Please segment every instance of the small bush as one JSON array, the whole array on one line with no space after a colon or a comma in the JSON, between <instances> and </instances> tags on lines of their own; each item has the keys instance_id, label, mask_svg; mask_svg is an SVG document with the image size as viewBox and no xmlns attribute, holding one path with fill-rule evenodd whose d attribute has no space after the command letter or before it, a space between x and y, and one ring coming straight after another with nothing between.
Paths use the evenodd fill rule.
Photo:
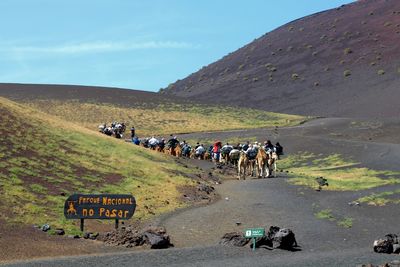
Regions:
<instances>
[{"instance_id":1,"label":"small bush","mask_svg":"<svg viewBox=\"0 0 400 267\"><path fill-rule=\"evenodd\" d=\"M377 63L373 61L373 62L370 63L370 66L375 66Z\"/></svg>"},{"instance_id":2,"label":"small bush","mask_svg":"<svg viewBox=\"0 0 400 267\"><path fill-rule=\"evenodd\" d=\"M374 15L374 12L369 12L370 17L371 16Z\"/></svg>"},{"instance_id":3,"label":"small bush","mask_svg":"<svg viewBox=\"0 0 400 267\"><path fill-rule=\"evenodd\" d=\"M342 66L346 61L345 60L342 60L339 62Z\"/></svg>"},{"instance_id":4,"label":"small bush","mask_svg":"<svg viewBox=\"0 0 400 267\"><path fill-rule=\"evenodd\" d=\"M293 31L294 29L293 25L292 27L291 25L288 29L288 31Z\"/></svg>"},{"instance_id":5,"label":"small bush","mask_svg":"<svg viewBox=\"0 0 400 267\"><path fill-rule=\"evenodd\" d=\"M304 28L302 27L298 29L300 30L298 31L303 32L304 30Z\"/></svg>"},{"instance_id":6,"label":"small bush","mask_svg":"<svg viewBox=\"0 0 400 267\"><path fill-rule=\"evenodd\" d=\"M245 81L247 81L249 79L246 75L243 79Z\"/></svg>"},{"instance_id":7,"label":"small bush","mask_svg":"<svg viewBox=\"0 0 400 267\"><path fill-rule=\"evenodd\" d=\"M344 52L345 55L353 53L352 49L350 48L345 48L343 52Z\"/></svg>"},{"instance_id":8,"label":"small bush","mask_svg":"<svg viewBox=\"0 0 400 267\"><path fill-rule=\"evenodd\" d=\"M329 67L325 67L324 70L325 71L329 71L331 69Z\"/></svg>"},{"instance_id":9,"label":"small bush","mask_svg":"<svg viewBox=\"0 0 400 267\"><path fill-rule=\"evenodd\" d=\"M245 66L246 65L243 64L239 65L238 70L242 70Z\"/></svg>"},{"instance_id":10,"label":"small bush","mask_svg":"<svg viewBox=\"0 0 400 267\"><path fill-rule=\"evenodd\" d=\"M314 86L317 87L321 84L318 82L314 82Z\"/></svg>"},{"instance_id":11,"label":"small bush","mask_svg":"<svg viewBox=\"0 0 400 267\"><path fill-rule=\"evenodd\" d=\"M257 82L258 81L258 77L254 77L253 80L253 82Z\"/></svg>"},{"instance_id":12,"label":"small bush","mask_svg":"<svg viewBox=\"0 0 400 267\"><path fill-rule=\"evenodd\" d=\"M315 52L314 52L313 51L312 56L315 56L319 53Z\"/></svg>"},{"instance_id":13,"label":"small bush","mask_svg":"<svg viewBox=\"0 0 400 267\"><path fill-rule=\"evenodd\" d=\"M376 58L376 60L381 60L382 59L381 55L377 55Z\"/></svg>"},{"instance_id":14,"label":"small bush","mask_svg":"<svg viewBox=\"0 0 400 267\"><path fill-rule=\"evenodd\" d=\"M386 27L388 27L392 25L392 23L390 22L385 22L384 25Z\"/></svg>"},{"instance_id":15,"label":"small bush","mask_svg":"<svg viewBox=\"0 0 400 267\"><path fill-rule=\"evenodd\" d=\"M380 75L384 75L385 73L386 72L382 69L381 69L377 71L377 74Z\"/></svg>"},{"instance_id":16,"label":"small bush","mask_svg":"<svg viewBox=\"0 0 400 267\"><path fill-rule=\"evenodd\" d=\"M362 26L363 25L367 24L367 22L365 21L361 21Z\"/></svg>"},{"instance_id":17,"label":"small bush","mask_svg":"<svg viewBox=\"0 0 400 267\"><path fill-rule=\"evenodd\" d=\"M345 78L346 77L351 76L351 71L349 70L345 70L343 74Z\"/></svg>"},{"instance_id":18,"label":"small bush","mask_svg":"<svg viewBox=\"0 0 400 267\"><path fill-rule=\"evenodd\" d=\"M299 79L299 75L297 73L293 73L291 76L292 80L296 80Z\"/></svg>"},{"instance_id":19,"label":"small bush","mask_svg":"<svg viewBox=\"0 0 400 267\"><path fill-rule=\"evenodd\" d=\"M272 77L270 77L269 80L270 82L274 81Z\"/></svg>"},{"instance_id":20,"label":"small bush","mask_svg":"<svg viewBox=\"0 0 400 267\"><path fill-rule=\"evenodd\" d=\"M293 50L293 47L291 46L290 45L287 49L288 52Z\"/></svg>"}]
</instances>

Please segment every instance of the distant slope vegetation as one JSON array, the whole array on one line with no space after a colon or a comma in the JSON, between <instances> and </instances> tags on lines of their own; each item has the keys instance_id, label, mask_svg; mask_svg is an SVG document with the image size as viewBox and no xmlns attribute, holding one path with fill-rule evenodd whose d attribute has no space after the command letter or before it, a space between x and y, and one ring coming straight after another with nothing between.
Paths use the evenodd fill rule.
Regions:
<instances>
[{"instance_id":1,"label":"distant slope vegetation","mask_svg":"<svg viewBox=\"0 0 400 267\"><path fill-rule=\"evenodd\" d=\"M212 105L200 104L175 97L164 96L159 94L134 90L118 89L95 87L52 85L6 84L0 84L0 95L11 99L30 107L73 123L81 125L89 129L96 130L100 123L109 123L113 121L127 122L128 127L134 125L140 137L152 135L162 135L192 132L225 130L264 127L287 126L296 125L308 118L301 116L281 114L252 109L226 107L219 105Z\"/></svg>"},{"instance_id":2,"label":"distant slope vegetation","mask_svg":"<svg viewBox=\"0 0 400 267\"><path fill-rule=\"evenodd\" d=\"M192 171L176 164L170 157L110 138L32 109L0 97L0 192L2 196L0 200L0 222L20 222L26 224L36 224L49 223L53 226L62 227L67 230L75 229L73 222L64 220L63 207L66 196L75 192L84 193L131 193L137 198L138 206L135 218L144 218L188 205L182 199L179 188L195 185L194 181L181 175Z\"/></svg>"},{"instance_id":3,"label":"distant slope vegetation","mask_svg":"<svg viewBox=\"0 0 400 267\"><path fill-rule=\"evenodd\" d=\"M364 0L296 20L260 37L249 44L192 74L183 80L179 80L160 92L167 94L198 100L210 103L221 103L292 114L327 116L372 117L378 118L399 116L400 82L400 0Z\"/></svg>"}]
</instances>

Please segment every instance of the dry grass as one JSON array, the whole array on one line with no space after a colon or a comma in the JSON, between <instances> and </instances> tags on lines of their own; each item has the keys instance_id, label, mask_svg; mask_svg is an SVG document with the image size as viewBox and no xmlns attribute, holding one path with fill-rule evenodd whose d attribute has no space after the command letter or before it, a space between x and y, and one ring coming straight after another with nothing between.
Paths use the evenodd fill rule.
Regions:
<instances>
[{"instance_id":1,"label":"dry grass","mask_svg":"<svg viewBox=\"0 0 400 267\"><path fill-rule=\"evenodd\" d=\"M93 130L97 129L98 125L105 122L118 121L122 121L127 122L129 126L134 125L137 130L138 135L142 136L155 135L161 135L192 132L212 131L279 126L279 127L295 125L307 119L306 117L291 115L272 113L259 110L212 106L168 104L160 105L155 108L137 107L125 108L109 104L83 103L76 101L61 102L61 101L38 100L25 103L31 107L40 110L45 113L54 115L67 121L76 123Z\"/></svg>"}]
</instances>

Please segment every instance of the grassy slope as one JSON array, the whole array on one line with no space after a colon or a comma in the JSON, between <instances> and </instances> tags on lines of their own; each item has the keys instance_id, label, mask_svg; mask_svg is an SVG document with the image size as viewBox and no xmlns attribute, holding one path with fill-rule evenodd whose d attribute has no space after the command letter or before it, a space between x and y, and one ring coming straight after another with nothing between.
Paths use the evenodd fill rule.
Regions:
<instances>
[{"instance_id":1,"label":"grassy slope","mask_svg":"<svg viewBox=\"0 0 400 267\"><path fill-rule=\"evenodd\" d=\"M2 195L0 202L1 213L0 219L10 222L37 223L50 223L54 226L60 226L70 230L74 228L73 223L64 219L63 212L63 206L66 196L62 196L61 193L68 195L74 192L87 193L131 193L136 197L138 205L134 218L143 218L148 217L150 213L157 213L169 211L186 205L178 199L178 186L191 185L192 181L172 173L180 168L169 158L161 154L140 148L96 133L0 97L0 191Z\"/></svg>"},{"instance_id":2,"label":"grassy slope","mask_svg":"<svg viewBox=\"0 0 400 267\"><path fill-rule=\"evenodd\" d=\"M55 115L71 122L78 123L90 129L96 129L100 123L115 121L123 121L135 126L140 136L171 134L204 131L210 131L265 127L280 126L278 127L296 125L308 118L301 116L274 113L251 109L199 105L191 104L174 104L168 103L149 108L144 103L140 106L130 107L121 107L114 104L94 103L86 103L77 101L39 100L30 100L24 103L49 114Z\"/></svg>"},{"instance_id":3,"label":"grassy slope","mask_svg":"<svg viewBox=\"0 0 400 267\"><path fill-rule=\"evenodd\" d=\"M305 152L286 156L281 161L277 162L280 169L289 170L290 176L294 176L289 181L294 184L307 186L313 188L317 188L318 184L314 179L322 176L328 180L329 186L324 188L324 190L344 191L353 190L362 190L390 184L400 184L400 173L398 172L373 170L364 167L360 167L358 163L351 160L342 158L339 154L327 155L317 155Z\"/></svg>"}]
</instances>

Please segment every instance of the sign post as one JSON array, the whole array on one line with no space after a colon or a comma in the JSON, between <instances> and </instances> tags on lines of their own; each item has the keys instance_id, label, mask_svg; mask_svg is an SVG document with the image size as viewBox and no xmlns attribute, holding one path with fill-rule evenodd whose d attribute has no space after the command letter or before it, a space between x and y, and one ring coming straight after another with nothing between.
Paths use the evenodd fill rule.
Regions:
<instances>
[{"instance_id":1,"label":"sign post","mask_svg":"<svg viewBox=\"0 0 400 267\"><path fill-rule=\"evenodd\" d=\"M263 228L250 228L245 230L245 238L251 238L253 243L253 251L255 250L256 242L256 238L259 237L264 237L265 233L265 229Z\"/></svg>"},{"instance_id":2,"label":"sign post","mask_svg":"<svg viewBox=\"0 0 400 267\"><path fill-rule=\"evenodd\" d=\"M80 230L84 232L84 219L115 219L115 228L117 229L119 225L119 220L125 220L129 219L133 216L136 206L135 198L131 195L111 194L103 194L91 195L76 194L69 196L64 205L64 214L67 219L80 219Z\"/></svg>"}]
</instances>

